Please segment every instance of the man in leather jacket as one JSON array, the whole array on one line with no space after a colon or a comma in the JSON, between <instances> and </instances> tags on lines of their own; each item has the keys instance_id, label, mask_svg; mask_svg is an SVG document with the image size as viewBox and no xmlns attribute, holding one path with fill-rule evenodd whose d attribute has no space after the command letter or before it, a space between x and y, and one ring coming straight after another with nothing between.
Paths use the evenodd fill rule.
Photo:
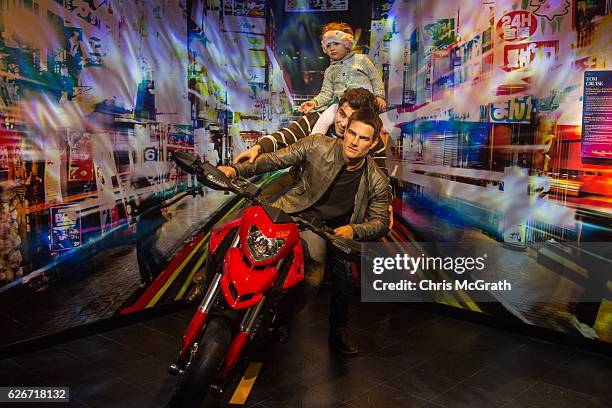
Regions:
<instances>
[{"instance_id":1,"label":"man in leather jacket","mask_svg":"<svg viewBox=\"0 0 612 408\"><path fill-rule=\"evenodd\" d=\"M389 179L368 153L378 145L382 122L371 109L355 111L350 118L343 139L332 138L319 134L303 138L283 149L260 155L253 163L243 162L230 167L220 165L219 169L232 179L238 175L245 177L298 165L302 168L297 181L272 204L286 212L320 220L335 230L336 235L361 241L374 241L386 235L389 229ZM343 354L357 354L357 349L350 342L346 334L346 323L348 319L348 305L353 284L346 274L346 266L341 264L332 271L332 278L343 282L332 282L332 297L330 315L330 345ZM320 266L325 262L326 250L325 241L313 233L306 231L301 234L306 259ZM323 269L307 267L306 282L311 287L318 287L323 274L313 275L312 271Z\"/></svg>"}]
</instances>

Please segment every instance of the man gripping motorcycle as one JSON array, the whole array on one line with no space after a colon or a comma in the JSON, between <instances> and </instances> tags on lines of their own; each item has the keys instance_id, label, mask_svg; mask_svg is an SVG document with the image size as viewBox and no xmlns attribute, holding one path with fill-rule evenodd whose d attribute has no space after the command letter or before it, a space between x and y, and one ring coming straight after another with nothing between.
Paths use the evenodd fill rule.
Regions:
<instances>
[{"instance_id":1,"label":"man gripping motorcycle","mask_svg":"<svg viewBox=\"0 0 612 408\"><path fill-rule=\"evenodd\" d=\"M298 178L273 204L289 214L294 214L323 221L329 227L333 228L336 235L363 241L374 241L386 235L389 229L389 179L368 153L379 146L382 121L370 108L354 111L347 121L343 139L328 137L320 134L302 138L285 148L258 156L254 161L219 167L229 178L239 175L245 177L295 166L302 168ZM332 285L330 319L330 345L340 353L348 355L357 353L357 348L350 343L346 332L346 324L348 320L348 306L353 284L345 264L335 261L332 273ZM322 279L321 266L325 263L326 251L326 242L314 233L302 232L302 240L307 268L305 282L311 288L318 287ZM279 318L288 324L291 312Z\"/></svg>"}]
</instances>

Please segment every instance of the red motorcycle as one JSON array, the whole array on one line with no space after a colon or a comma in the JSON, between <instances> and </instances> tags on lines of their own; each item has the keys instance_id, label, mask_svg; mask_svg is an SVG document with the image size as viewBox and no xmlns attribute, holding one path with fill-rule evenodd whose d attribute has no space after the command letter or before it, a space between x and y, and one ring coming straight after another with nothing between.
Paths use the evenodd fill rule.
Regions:
<instances>
[{"instance_id":1,"label":"red motorcycle","mask_svg":"<svg viewBox=\"0 0 612 408\"><path fill-rule=\"evenodd\" d=\"M179 376L169 407L199 407L209 391L218 394L223 393L223 385L231 380L233 369L241 356L248 341L265 336L274 321L277 303L289 290L304 279L304 266L300 230L309 229L326 239L344 258L353 260L359 258L359 245L355 241L333 236L333 230L298 217L291 216L279 209L265 204L258 198L261 190L258 186L243 178L230 179L209 163L200 161L198 157L184 152L174 152L172 158L182 170L195 175L201 183L213 189L231 191L250 202L252 206L245 209L240 218L216 229L210 236L207 263L206 291L196 312L183 335L177 361L170 366L170 373Z\"/></svg>"}]
</instances>

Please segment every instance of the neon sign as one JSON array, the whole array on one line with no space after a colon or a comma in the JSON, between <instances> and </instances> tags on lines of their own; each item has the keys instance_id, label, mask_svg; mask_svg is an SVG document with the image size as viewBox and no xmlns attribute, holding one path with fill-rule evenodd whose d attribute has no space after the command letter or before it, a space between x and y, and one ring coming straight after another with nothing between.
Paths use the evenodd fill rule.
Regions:
<instances>
[{"instance_id":1,"label":"neon sign","mask_svg":"<svg viewBox=\"0 0 612 408\"><path fill-rule=\"evenodd\" d=\"M537 19L532 13L522 10L516 10L518 11L513 11L506 14L499 20L496 27L496 31L499 38L506 41L515 41L527 39L533 35L537 28Z\"/></svg>"}]
</instances>

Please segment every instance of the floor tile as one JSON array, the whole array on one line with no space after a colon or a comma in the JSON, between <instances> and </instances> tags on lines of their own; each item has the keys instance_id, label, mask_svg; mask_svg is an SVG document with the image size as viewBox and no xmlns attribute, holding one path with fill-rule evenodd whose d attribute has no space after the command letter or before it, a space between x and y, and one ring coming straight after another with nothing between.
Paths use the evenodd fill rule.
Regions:
<instances>
[{"instance_id":1,"label":"floor tile","mask_svg":"<svg viewBox=\"0 0 612 408\"><path fill-rule=\"evenodd\" d=\"M501 357L490 362L489 366L496 368L500 370L516 376L533 380L541 380L548 377L559 369L561 363L556 363L538 359L534 357L528 358L527 356L518 354L509 354Z\"/></svg>"},{"instance_id":2,"label":"floor tile","mask_svg":"<svg viewBox=\"0 0 612 408\"><path fill-rule=\"evenodd\" d=\"M428 401L423 404L424 405L419 406L419 408L448 408L443 405Z\"/></svg>"},{"instance_id":3,"label":"floor tile","mask_svg":"<svg viewBox=\"0 0 612 408\"><path fill-rule=\"evenodd\" d=\"M516 349L513 353L523 355L527 358L535 357L535 358L555 363L562 363L570 359L573 355L577 353L577 349L559 344L537 339L532 339Z\"/></svg>"},{"instance_id":4,"label":"floor tile","mask_svg":"<svg viewBox=\"0 0 612 408\"><path fill-rule=\"evenodd\" d=\"M148 388L144 385L151 384L155 384L163 382L167 377L174 378L168 371L169 363L164 363L152 358L148 357L139 361L135 364L130 363L124 364L117 364L116 366L109 369L110 373L129 384L134 386L137 388Z\"/></svg>"},{"instance_id":5,"label":"floor tile","mask_svg":"<svg viewBox=\"0 0 612 408\"><path fill-rule=\"evenodd\" d=\"M142 325L149 328L160 331L174 338L180 338L189 323L189 319L180 315L176 314L172 314L163 316L143 322Z\"/></svg>"},{"instance_id":6,"label":"floor tile","mask_svg":"<svg viewBox=\"0 0 612 408\"><path fill-rule=\"evenodd\" d=\"M348 369L353 373L358 373L367 377L369 380L380 383L385 381L401 373L405 369L401 365L379 357L373 356L365 356L363 357L356 357L348 361Z\"/></svg>"},{"instance_id":7,"label":"floor tile","mask_svg":"<svg viewBox=\"0 0 612 408\"><path fill-rule=\"evenodd\" d=\"M610 389L612 382L612 357L579 351L557 369L548 373L543 377L545 382L567 388L571 390L588 394L605 399L612 407L612 393Z\"/></svg>"},{"instance_id":8,"label":"floor tile","mask_svg":"<svg viewBox=\"0 0 612 408\"><path fill-rule=\"evenodd\" d=\"M442 376L456 380L462 381L471 376L484 367L487 361L485 359L475 356L452 352L444 352L416 366L417 369Z\"/></svg>"},{"instance_id":9,"label":"floor tile","mask_svg":"<svg viewBox=\"0 0 612 408\"><path fill-rule=\"evenodd\" d=\"M521 394L533 385L536 381L505 370L501 370L493 367L486 367L464 381L466 385L481 389L510 398L514 398Z\"/></svg>"},{"instance_id":10,"label":"floor tile","mask_svg":"<svg viewBox=\"0 0 612 408\"><path fill-rule=\"evenodd\" d=\"M22 376L28 375L28 370L14 363L9 359L5 359L0 361L0 384L4 384L12 378Z\"/></svg>"},{"instance_id":11,"label":"floor tile","mask_svg":"<svg viewBox=\"0 0 612 408\"><path fill-rule=\"evenodd\" d=\"M441 404L449 408L491 408L500 407L509 400L508 399L497 394L494 394L480 389L460 384L441 395L433 399L432 402Z\"/></svg>"},{"instance_id":12,"label":"floor tile","mask_svg":"<svg viewBox=\"0 0 612 408\"><path fill-rule=\"evenodd\" d=\"M526 343L531 340L529 337L523 336L509 331L491 328L488 328L476 336L473 340L475 343L486 344L507 350L513 350Z\"/></svg>"},{"instance_id":13,"label":"floor tile","mask_svg":"<svg viewBox=\"0 0 612 408\"><path fill-rule=\"evenodd\" d=\"M75 357L59 347L58 346L19 355L11 359L12 362L28 370L40 369L49 366L57 364L68 360L75 359Z\"/></svg>"},{"instance_id":14,"label":"floor tile","mask_svg":"<svg viewBox=\"0 0 612 408\"><path fill-rule=\"evenodd\" d=\"M345 402L366 391L378 385L376 383L369 380L364 376L352 375L350 376L346 376L338 380L334 380L312 387L310 390L321 395L327 395L331 400L335 400Z\"/></svg>"},{"instance_id":15,"label":"floor tile","mask_svg":"<svg viewBox=\"0 0 612 408\"><path fill-rule=\"evenodd\" d=\"M403 308L403 313L397 312L393 314L383 315L383 318L378 317L373 323L365 324L362 328L366 330L389 338L395 340L399 340L412 331L425 327L430 324L443 320L441 316L408 308Z\"/></svg>"},{"instance_id":16,"label":"floor tile","mask_svg":"<svg viewBox=\"0 0 612 408\"><path fill-rule=\"evenodd\" d=\"M140 388L144 390L149 394L150 398L150 402L149 407L156 407L165 408L172 395L175 386L177 381L176 377L168 375L165 379L146 384L142 384Z\"/></svg>"},{"instance_id":17,"label":"floor tile","mask_svg":"<svg viewBox=\"0 0 612 408\"><path fill-rule=\"evenodd\" d=\"M83 358L90 355L111 350L116 347L118 343L101 335L95 335L60 344L59 347L69 353L77 357Z\"/></svg>"},{"instance_id":18,"label":"floor tile","mask_svg":"<svg viewBox=\"0 0 612 408\"><path fill-rule=\"evenodd\" d=\"M133 348L119 344L110 351L102 352L88 356L87 359L91 364L99 370L103 370L105 371L111 369L119 364L132 364L136 365L140 361L148 357L147 355Z\"/></svg>"},{"instance_id":19,"label":"floor tile","mask_svg":"<svg viewBox=\"0 0 612 408\"><path fill-rule=\"evenodd\" d=\"M411 368L421 363L432 356L428 353L424 353L414 349L411 345L404 343L396 343L374 352L373 354L379 357L383 358L401 365L406 369ZM435 351L432 355L436 355Z\"/></svg>"},{"instance_id":20,"label":"floor tile","mask_svg":"<svg viewBox=\"0 0 612 408\"><path fill-rule=\"evenodd\" d=\"M381 385L355 397L347 402L351 406L360 408L389 407L416 408L422 406L426 401L409 394L401 390Z\"/></svg>"},{"instance_id":21,"label":"floor tile","mask_svg":"<svg viewBox=\"0 0 612 408\"><path fill-rule=\"evenodd\" d=\"M32 370L32 373L38 376L46 386L72 386L90 377L105 373L89 361L85 359L73 358L75 359L66 360L62 362L36 370Z\"/></svg>"},{"instance_id":22,"label":"floor tile","mask_svg":"<svg viewBox=\"0 0 612 408\"><path fill-rule=\"evenodd\" d=\"M384 385L400 390L407 394L427 400L431 400L435 397L440 395L456 385L458 381L450 378L427 372L417 369L413 369L402 373L385 382Z\"/></svg>"},{"instance_id":23,"label":"floor tile","mask_svg":"<svg viewBox=\"0 0 612 408\"><path fill-rule=\"evenodd\" d=\"M539 382L524 393L508 403L504 408L516 407L529 408L573 408L577 407L584 408L602 408L611 406L598 398L553 385Z\"/></svg>"}]
</instances>

